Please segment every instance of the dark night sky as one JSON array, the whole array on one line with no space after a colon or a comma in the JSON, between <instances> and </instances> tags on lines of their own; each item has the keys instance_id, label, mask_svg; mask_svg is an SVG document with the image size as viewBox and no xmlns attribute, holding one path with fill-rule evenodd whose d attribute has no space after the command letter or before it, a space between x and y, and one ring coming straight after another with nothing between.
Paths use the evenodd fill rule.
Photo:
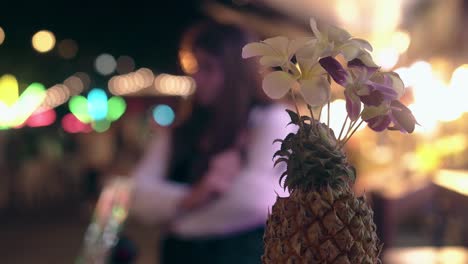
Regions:
<instances>
[{"instance_id":1,"label":"dark night sky","mask_svg":"<svg viewBox=\"0 0 468 264\"><path fill-rule=\"evenodd\" d=\"M156 71L173 72L176 68L177 48L180 35L187 26L201 18L199 7L201 1L177 0L148 2L134 1L106 3L98 2L90 4L86 4L80 1L39 1L34 4L8 1L0 5L0 26L4 29L6 37L5 41L0 47L0 75L7 73L12 73L22 82L27 83L35 81L41 82L48 86L61 82L66 78L76 72L83 71L89 74L94 81L94 85L105 86L109 77L104 78L95 72L93 64L95 57L102 53L109 53L116 57L123 55L128 55L134 58L137 67L147 67ZM47 29L54 33L58 41L69 38L73 39L78 43L79 49L77 56L69 61L58 56L56 49L48 53L40 54L33 50L31 43L32 34L42 29Z\"/></svg>"}]
</instances>

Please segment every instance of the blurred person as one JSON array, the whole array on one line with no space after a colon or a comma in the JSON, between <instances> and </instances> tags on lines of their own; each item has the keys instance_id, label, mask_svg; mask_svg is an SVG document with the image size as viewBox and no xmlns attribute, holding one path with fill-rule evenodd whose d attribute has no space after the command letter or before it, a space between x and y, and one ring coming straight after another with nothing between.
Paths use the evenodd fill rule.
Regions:
<instances>
[{"instance_id":1,"label":"blurred person","mask_svg":"<svg viewBox=\"0 0 468 264\"><path fill-rule=\"evenodd\" d=\"M134 199L131 210L134 215L148 222L166 226L161 249L161 264L193 263L216 264L242 263L247 264L260 263L263 250L263 232L268 213L278 194L285 195L278 183L280 173L285 169L273 168L272 156L278 147L272 140L286 136L290 128L284 126L288 117L284 110L285 106L269 102L260 88L257 65L244 61L241 56L242 47L251 40L246 32L234 26L206 22L190 29L184 36L182 46L189 49L196 59L198 69L192 76L197 84L192 115L185 122L170 129L159 129L148 147L147 152L134 172Z\"/></svg>"}]
</instances>

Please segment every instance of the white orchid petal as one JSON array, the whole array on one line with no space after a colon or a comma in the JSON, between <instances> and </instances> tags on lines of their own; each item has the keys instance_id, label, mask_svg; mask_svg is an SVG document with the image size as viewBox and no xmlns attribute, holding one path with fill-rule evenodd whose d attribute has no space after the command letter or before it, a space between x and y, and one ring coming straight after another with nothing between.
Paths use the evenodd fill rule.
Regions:
<instances>
[{"instance_id":1,"label":"white orchid petal","mask_svg":"<svg viewBox=\"0 0 468 264\"><path fill-rule=\"evenodd\" d=\"M274 50L268 45L264 43L254 42L255 43L250 43L244 46L242 50L242 58L248 58L258 56L265 56L269 55L270 56L275 54Z\"/></svg>"},{"instance_id":2,"label":"white orchid petal","mask_svg":"<svg viewBox=\"0 0 468 264\"><path fill-rule=\"evenodd\" d=\"M287 94L287 93L296 82L296 80L289 74L282 71L274 71L265 76L263 80L262 86L264 91L266 95L273 99L278 99L282 97Z\"/></svg>"},{"instance_id":3,"label":"white orchid petal","mask_svg":"<svg viewBox=\"0 0 468 264\"><path fill-rule=\"evenodd\" d=\"M331 41L341 43L339 44L343 43L351 38L351 37L350 33L345 30L338 27L332 26L333 25L328 25L327 28L328 39Z\"/></svg>"},{"instance_id":4,"label":"white orchid petal","mask_svg":"<svg viewBox=\"0 0 468 264\"><path fill-rule=\"evenodd\" d=\"M316 106L320 106L326 103L330 99L331 93L330 89L330 85L324 76L311 79L303 80L300 81L301 88L300 90L302 94L305 101L310 105L314 107Z\"/></svg>"},{"instance_id":5,"label":"white orchid petal","mask_svg":"<svg viewBox=\"0 0 468 264\"><path fill-rule=\"evenodd\" d=\"M299 58L309 59L314 59L318 60L319 56L321 53L322 46L316 41L311 41L296 51L296 56L299 60Z\"/></svg>"},{"instance_id":6,"label":"white orchid petal","mask_svg":"<svg viewBox=\"0 0 468 264\"><path fill-rule=\"evenodd\" d=\"M373 51L373 48L369 42L363 39L355 38L351 39L351 42L355 42L357 44L363 49L370 51Z\"/></svg>"},{"instance_id":7,"label":"white orchid petal","mask_svg":"<svg viewBox=\"0 0 468 264\"><path fill-rule=\"evenodd\" d=\"M316 64L311 68L309 72L309 76L320 76L326 73L326 71L321 65L317 63L318 64Z\"/></svg>"},{"instance_id":8,"label":"white orchid petal","mask_svg":"<svg viewBox=\"0 0 468 264\"><path fill-rule=\"evenodd\" d=\"M316 42L316 39L315 38L307 37L303 37L301 38L295 39L290 42L289 45L288 49L288 53L290 56L294 55L297 51L305 47L312 45Z\"/></svg>"},{"instance_id":9,"label":"white orchid petal","mask_svg":"<svg viewBox=\"0 0 468 264\"><path fill-rule=\"evenodd\" d=\"M263 56L260 60L260 64L264 66L271 67L275 67L282 66L285 64L286 60L284 57L278 56Z\"/></svg>"},{"instance_id":10,"label":"white orchid petal","mask_svg":"<svg viewBox=\"0 0 468 264\"><path fill-rule=\"evenodd\" d=\"M370 54L369 53L364 51L361 55L358 56L358 60L359 58L366 66L371 67L379 67L373 60Z\"/></svg>"},{"instance_id":11,"label":"white orchid petal","mask_svg":"<svg viewBox=\"0 0 468 264\"><path fill-rule=\"evenodd\" d=\"M355 43L349 42L340 47L339 49L344 57L346 61L350 61L354 59L360 55L362 51L361 52L361 48Z\"/></svg>"},{"instance_id":12,"label":"white orchid petal","mask_svg":"<svg viewBox=\"0 0 468 264\"><path fill-rule=\"evenodd\" d=\"M278 37L268 38L262 42L268 45L274 50L280 54L277 55L287 56L288 50L288 48L290 41L287 37L281 36L276 36Z\"/></svg>"},{"instance_id":13,"label":"white orchid petal","mask_svg":"<svg viewBox=\"0 0 468 264\"><path fill-rule=\"evenodd\" d=\"M311 18L310 21L310 25L313 32L316 38L322 38L322 35L320 31L318 30L317 23L315 20L316 19Z\"/></svg>"},{"instance_id":14,"label":"white orchid petal","mask_svg":"<svg viewBox=\"0 0 468 264\"><path fill-rule=\"evenodd\" d=\"M316 59L308 59L300 57L298 57L297 60L300 68L303 75L307 75L310 71L312 67L318 63L318 60Z\"/></svg>"}]
</instances>

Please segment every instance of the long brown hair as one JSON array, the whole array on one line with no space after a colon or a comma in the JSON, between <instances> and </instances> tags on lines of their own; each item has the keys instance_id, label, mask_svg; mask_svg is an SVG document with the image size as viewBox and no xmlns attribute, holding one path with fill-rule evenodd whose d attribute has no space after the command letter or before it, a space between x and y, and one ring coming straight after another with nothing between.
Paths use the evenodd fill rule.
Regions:
<instances>
[{"instance_id":1,"label":"long brown hair","mask_svg":"<svg viewBox=\"0 0 468 264\"><path fill-rule=\"evenodd\" d=\"M182 39L182 49L193 51L199 49L217 58L221 65L224 75L224 86L221 90L214 105L207 109L195 104L194 111L191 118L176 129L174 140L175 153L192 144L197 151L192 151L193 159L198 159L192 165L191 174L194 174L192 178L199 178L207 168L210 159L214 155L232 147L243 147L235 145L238 139L246 128L250 108L258 101L256 95L259 84L259 74L255 64L250 61L243 60L241 54L242 47L252 40L252 35L237 26L220 24L213 22L204 22L189 29ZM174 153L176 157L179 155Z\"/></svg>"}]
</instances>

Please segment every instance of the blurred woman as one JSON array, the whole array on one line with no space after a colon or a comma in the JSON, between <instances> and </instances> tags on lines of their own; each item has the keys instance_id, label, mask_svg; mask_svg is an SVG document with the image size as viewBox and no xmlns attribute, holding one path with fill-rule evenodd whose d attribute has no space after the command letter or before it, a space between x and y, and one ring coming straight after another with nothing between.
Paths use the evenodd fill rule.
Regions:
<instances>
[{"instance_id":1,"label":"blurred woman","mask_svg":"<svg viewBox=\"0 0 468 264\"><path fill-rule=\"evenodd\" d=\"M142 219L152 223L165 224L166 233L162 242L162 264L194 263L215 264L244 263L261 263L263 230L269 209L282 189L276 188L281 170L273 168L272 157L278 146L272 144L274 139L283 138L289 131L284 126L288 117L284 110L284 106L267 102L259 86L258 70L255 65L241 58L242 47L251 40L244 31L234 26L204 23L189 30L183 38L182 45L192 53L199 69L192 75L197 84L194 109L189 120L174 128L158 131L145 156L134 173L135 181L133 212Z\"/></svg>"}]
</instances>

